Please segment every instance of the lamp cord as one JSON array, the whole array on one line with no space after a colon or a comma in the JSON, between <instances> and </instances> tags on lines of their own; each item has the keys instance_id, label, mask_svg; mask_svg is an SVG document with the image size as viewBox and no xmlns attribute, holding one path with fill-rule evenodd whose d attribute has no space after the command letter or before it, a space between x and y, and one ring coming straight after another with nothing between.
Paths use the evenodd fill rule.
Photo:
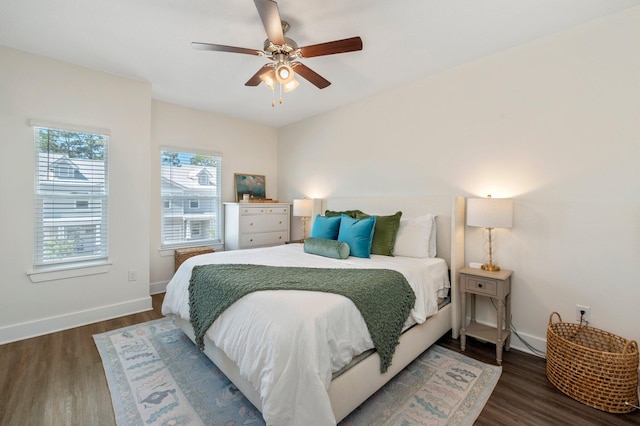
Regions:
<instances>
[{"instance_id":1,"label":"lamp cord","mask_svg":"<svg viewBox=\"0 0 640 426\"><path fill-rule=\"evenodd\" d=\"M546 359L546 354L533 346L528 342L518 333L514 323L513 324L512 315L509 316L511 317L507 319L507 323L509 324L510 328L515 336L534 354L542 358ZM494 308L497 312L497 308L493 299L490 298L492 304Z\"/></svg>"}]
</instances>

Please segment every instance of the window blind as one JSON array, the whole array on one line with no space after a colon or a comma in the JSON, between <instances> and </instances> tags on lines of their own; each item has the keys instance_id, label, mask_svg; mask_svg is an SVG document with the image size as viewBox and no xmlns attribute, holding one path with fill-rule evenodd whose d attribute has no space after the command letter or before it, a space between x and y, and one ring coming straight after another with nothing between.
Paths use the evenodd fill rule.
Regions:
<instances>
[{"instance_id":1,"label":"window blind","mask_svg":"<svg viewBox=\"0 0 640 426\"><path fill-rule=\"evenodd\" d=\"M41 267L51 265L79 263L108 258L108 149L109 135L63 128L45 127L41 123L33 123L35 139L35 228L34 267Z\"/></svg>"},{"instance_id":2,"label":"window blind","mask_svg":"<svg viewBox=\"0 0 640 426\"><path fill-rule=\"evenodd\" d=\"M161 215L162 219L161 232L162 248L190 245L212 244L221 242L221 169L222 157L214 154L173 150L166 148L161 148Z\"/></svg>"}]
</instances>

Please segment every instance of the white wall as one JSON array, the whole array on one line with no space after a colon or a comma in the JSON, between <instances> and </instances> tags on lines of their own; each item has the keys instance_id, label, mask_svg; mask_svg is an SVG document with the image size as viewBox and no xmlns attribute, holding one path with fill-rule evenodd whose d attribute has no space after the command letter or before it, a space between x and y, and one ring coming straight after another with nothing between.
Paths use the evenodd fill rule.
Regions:
<instances>
[{"instance_id":1,"label":"white wall","mask_svg":"<svg viewBox=\"0 0 640 426\"><path fill-rule=\"evenodd\" d=\"M515 200L514 229L498 231L497 251L502 267L515 270L513 282L513 321L519 332L543 349L549 314L557 310L565 321L574 321L576 303L591 306L592 325L640 341L640 285L636 283L640 268L640 6L578 28L465 65L278 130L279 195L284 198L399 194L450 195L510 197ZM467 228L466 262L482 260L481 229ZM480 311L482 321L495 323L495 310L485 304ZM523 347L514 339L515 347Z\"/></svg>"},{"instance_id":2,"label":"white wall","mask_svg":"<svg viewBox=\"0 0 640 426\"><path fill-rule=\"evenodd\" d=\"M160 254L160 146L219 152L223 157L223 201L234 201L233 173L265 174L267 197L277 198L277 142L275 129L223 117L151 99L151 86L147 83L111 75L15 50L0 47L0 154L5 164L0 170L3 207L0 211L4 241L0 249L0 269L3 277L0 284L0 344L151 308L150 289L161 292L173 273L173 251ZM110 129L110 242L109 246L111 266L108 273L36 283L32 282L26 272L32 268L33 235L34 141L33 129L26 124L32 118L59 123ZM129 270L137 271L137 281L128 282Z\"/></svg>"},{"instance_id":3,"label":"white wall","mask_svg":"<svg viewBox=\"0 0 640 426\"><path fill-rule=\"evenodd\" d=\"M173 251L160 253L161 206L160 191L160 146L166 146L215 152L222 154L223 201L235 202L234 173L247 173L264 175L266 179L266 195L270 198L278 199L277 184L277 142L275 129L245 122L159 101L152 101L151 136L151 149L149 155L151 162L151 199L150 242L149 251L152 292L163 291L174 272L174 264Z\"/></svg>"},{"instance_id":4,"label":"white wall","mask_svg":"<svg viewBox=\"0 0 640 426\"><path fill-rule=\"evenodd\" d=\"M0 212L3 242L0 247L0 343L14 340L150 308L148 258L150 204L149 199L150 84L102 73L18 51L0 47L0 157L3 163L0 172L2 208ZM108 273L36 283L32 282L26 273L33 265L34 217L34 133L27 121L34 118L59 123L110 129L109 164L110 168L109 241L111 267ZM137 270L137 281L128 282L128 270Z\"/></svg>"}]
</instances>

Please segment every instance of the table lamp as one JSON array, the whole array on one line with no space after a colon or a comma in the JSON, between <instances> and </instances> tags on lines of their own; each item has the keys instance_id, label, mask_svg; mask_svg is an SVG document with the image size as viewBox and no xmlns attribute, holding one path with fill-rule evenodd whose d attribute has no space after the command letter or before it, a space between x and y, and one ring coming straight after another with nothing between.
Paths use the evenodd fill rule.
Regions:
<instances>
[{"instance_id":1,"label":"table lamp","mask_svg":"<svg viewBox=\"0 0 640 426\"><path fill-rule=\"evenodd\" d=\"M485 228L485 235L488 241L486 247L488 251L488 256L481 269L488 271L499 271L500 267L495 263L494 256L494 251L495 235L491 232L496 228L511 228L513 223L513 201L510 199L497 199L488 194L488 198L471 198L467 199L467 204L466 225Z\"/></svg>"},{"instance_id":2,"label":"table lamp","mask_svg":"<svg viewBox=\"0 0 640 426\"><path fill-rule=\"evenodd\" d=\"M306 238L306 222L308 218L312 215L313 200L304 198L306 199L293 199L293 216L302 217L302 223L303 233L302 242L304 242Z\"/></svg>"}]
</instances>

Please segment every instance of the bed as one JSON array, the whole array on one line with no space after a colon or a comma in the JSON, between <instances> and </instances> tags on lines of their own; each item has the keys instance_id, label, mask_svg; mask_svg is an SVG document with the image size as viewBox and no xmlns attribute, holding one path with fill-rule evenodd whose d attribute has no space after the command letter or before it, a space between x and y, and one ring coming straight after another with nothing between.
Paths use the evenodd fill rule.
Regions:
<instances>
[{"instance_id":1,"label":"bed","mask_svg":"<svg viewBox=\"0 0 640 426\"><path fill-rule=\"evenodd\" d=\"M288 290L255 292L242 298L221 314L204 336L204 352L263 414L267 424L335 424L345 417L425 350L449 331L457 338L460 317L457 272L463 265L464 203L462 197L407 197L363 198L330 198L314 206L315 214L328 210L341 211L356 208L374 215L389 215L401 210L405 219L429 213L436 215L438 259L425 260L418 268L413 260L401 257L373 256L369 259L352 258L337 260L305 253L302 244L291 244L270 248L208 254L194 257L185 261L167 287L163 310L164 315L173 315L178 326L195 342L196 336L189 320L188 283L194 266L215 263L306 266L307 258L312 259L311 268L381 268L401 271L416 292L418 301L424 300L414 286L415 275L426 274L441 278L443 267L449 287L449 302L442 307L430 300L412 309L388 369L382 374L381 360L377 352L371 350L371 340L367 333L358 333L364 321L348 299L334 294ZM281 321L295 323L292 319L304 315L314 315L314 326L300 326L291 332L274 332L278 327L265 325ZM287 349L281 352L271 343L282 338ZM349 342L337 338L334 333L347 333ZM256 342L243 348L244 340ZM318 343L332 342L329 349ZM358 358L360 352L372 354ZM349 323L349 327L331 326Z\"/></svg>"}]
</instances>

